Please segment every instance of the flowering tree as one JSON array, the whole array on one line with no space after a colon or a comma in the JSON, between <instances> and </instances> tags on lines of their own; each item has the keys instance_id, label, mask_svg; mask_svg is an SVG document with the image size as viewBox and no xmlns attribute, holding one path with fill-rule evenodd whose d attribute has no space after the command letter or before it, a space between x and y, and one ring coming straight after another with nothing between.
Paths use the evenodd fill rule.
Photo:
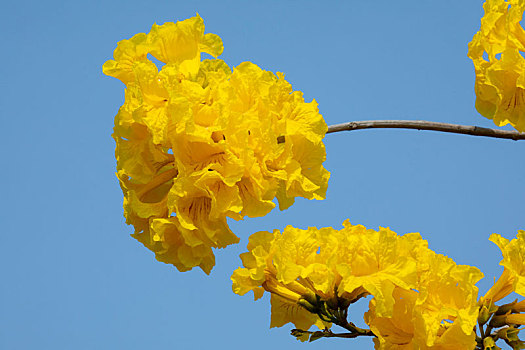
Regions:
<instances>
[{"instance_id":1,"label":"flowering tree","mask_svg":"<svg viewBox=\"0 0 525 350\"><path fill-rule=\"evenodd\" d=\"M157 260L174 265L180 272L199 267L208 275L215 264L214 249L238 243L239 239L228 227L227 218L260 217L275 209L275 197L282 211L293 205L295 197L324 200L330 174L322 165L326 157L323 139L327 133L368 128L413 128L519 140L525 139L524 72L525 33L520 24L525 7L525 0L487 0L480 30L469 45L469 54L476 71L476 109L499 126L511 124L517 131L511 131L420 121L367 121L328 126L320 114L315 101L305 102L301 92L293 90L282 74L269 72L248 61L233 68L217 57L223 52L222 40L216 34L204 33L204 21L198 16L179 22L153 26L149 34L141 33L118 43L113 59L104 63L103 72L119 79L126 85L125 100L115 119L114 138L116 142L117 175L123 191L125 221L136 229L132 236L154 252ZM448 257L433 252L418 233L399 235L384 227L376 231L344 221L342 229L326 228L302 230L289 226L282 231L254 233L250 238L246 253L241 254L242 266L232 273L233 291L241 296L252 290L256 300L268 291L271 295L271 326L280 327L290 322L295 325L292 335L305 342L327 337L372 337L377 349L423 348L496 349L500 339L514 349L525 348L519 337L520 325L525 324L525 300L500 305L496 304L513 291L525 297L525 231L519 231L516 239L508 241L496 233L489 238L502 250L504 271L485 296L479 296L476 284L484 275L475 267L457 264ZM369 295L369 310L363 315L368 328L357 327L347 316L350 305ZM200 60L203 52L212 55L214 59ZM334 325L344 329L343 333L331 331Z\"/></svg>"}]
</instances>

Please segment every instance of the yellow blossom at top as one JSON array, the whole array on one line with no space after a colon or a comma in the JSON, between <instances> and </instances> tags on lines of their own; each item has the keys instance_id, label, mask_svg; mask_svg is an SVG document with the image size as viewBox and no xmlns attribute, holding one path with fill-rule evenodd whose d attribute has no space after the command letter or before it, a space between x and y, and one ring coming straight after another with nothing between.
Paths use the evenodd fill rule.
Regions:
<instances>
[{"instance_id":1,"label":"yellow blossom at top","mask_svg":"<svg viewBox=\"0 0 525 350\"><path fill-rule=\"evenodd\" d=\"M127 223L136 227L133 236L154 252L159 261L172 264L183 272L199 265L208 274L215 263L212 248L221 248L239 241L228 227L227 218L238 220L246 216L264 216L275 207L274 198L278 199L281 210L289 207L297 196L312 199L324 199L330 174L322 165L326 156L322 139L328 129L314 102L306 103L301 92L293 90L282 74L265 71L247 61L232 70L225 62L216 58L200 60L203 52L215 57L223 52L222 40L215 34L205 34L203 20L198 16L179 22L153 26L149 34L141 33L118 43L113 59L104 63L103 72L121 80L126 86L124 103L115 118L114 138L116 142L117 174L124 196L124 213ZM161 62L154 63L152 57Z\"/></svg>"},{"instance_id":2,"label":"yellow blossom at top","mask_svg":"<svg viewBox=\"0 0 525 350\"><path fill-rule=\"evenodd\" d=\"M476 109L484 116L493 120L496 125L501 126L510 124L520 132L525 132L525 59L522 55L525 51L525 32L520 23L525 7L525 0L487 0L484 5L485 14L481 21L480 31L476 33L469 45L468 55L473 61L476 74L475 90L476 94Z\"/></svg>"},{"instance_id":3,"label":"yellow blossom at top","mask_svg":"<svg viewBox=\"0 0 525 350\"><path fill-rule=\"evenodd\" d=\"M303 230L288 226L282 233L276 229L273 233L259 232L252 235L248 247L249 252L240 254L244 267L236 269L232 276L233 292L242 295L252 290L256 299L262 296L265 290L272 294L272 326L280 326L290 321L298 327L306 329L315 324L321 327L334 319L328 309L341 310L346 309L348 305L367 295L373 295L377 303L378 314L388 316L392 314L394 306L393 291L397 288L409 290L417 285L417 261L412 255L412 251L424 243L418 235L399 236L387 228L382 228L378 231L368 230L360 225L353 226L347 220L342 230L336 230L330 227L318 229L314 228Z\"/></svg>"}]
</instances>

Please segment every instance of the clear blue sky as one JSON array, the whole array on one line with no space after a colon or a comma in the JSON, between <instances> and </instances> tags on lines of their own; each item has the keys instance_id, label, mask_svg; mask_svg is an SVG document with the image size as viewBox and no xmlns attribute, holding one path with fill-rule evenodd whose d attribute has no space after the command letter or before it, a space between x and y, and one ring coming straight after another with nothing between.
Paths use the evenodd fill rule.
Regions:
<instances>
[{"instance_id":1,"label":"clear blue sky","mask_svg":"<svg viewBox=\"0 0 525 350\"><path fill-rule=\"evenodd\" d=\"M328 124L367 119L419 119L494 127L474 110L474 70L467 55L467 44L480 26L482 1L178 1L125 1L24 1L3 3L0 15L0 29L3 34L0 88L1 147L0 256L0 349L247 349L372 349L371 340L358 341L323 339L309 345L299 343L288 334L293 325L269 330L269 297L254 303L251 294L243 297L231 293L230 273L241 264L237 255L245 250L248 236L255 231L285 227L332 226L339 228L344 219L373 228L388 226L398 233L420 232L434 250L452 257L456 262L478 266L487 277L479 286L484 293L491 279L500 274L500 250L486 239L495 231L509 238L525 227L525 143L419 131L367 130L326 136L328 159L324 165L332 174L326 201L299 200L288 211L274 211L266 217L230 223L242 243L217 252L217 263L210 277L198 270L184 273L155 260L153 254L129 236L133 229L125 225L122 213L122 194L115 176L114 142L111 137L114 116L123 101L124 84L101 73L101 66L112 54L117 42L139 32L148 32L152 24L185 19L199 13L204 19L207 31L222 36L225 48L222 58L232 66L249 60L268 70L284 72L295 89L303 91L308 101L315 98Z\"/></svg>"}]
</instances>

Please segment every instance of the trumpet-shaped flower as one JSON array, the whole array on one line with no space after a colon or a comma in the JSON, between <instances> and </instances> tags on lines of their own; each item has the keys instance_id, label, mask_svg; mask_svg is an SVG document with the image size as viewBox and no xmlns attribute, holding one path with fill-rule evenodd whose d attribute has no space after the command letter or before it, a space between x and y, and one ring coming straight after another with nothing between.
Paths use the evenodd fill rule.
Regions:
<instances>
[{"instance_id":1,"label":"trumpet-shaped flower","mask_svg":"<svg viewBox=\"0 0 525 350\"><path fill-rule=\"evenodd\" d=\"M176 23L170 22L160 25L154 24L148 36L148 43L150 46L150 53L156 58L164 63L177 65L181 74L192 76L198 73L201 59L201 52L207 53L215 57L219 56L223 51L223 46L221 38L215 34L208 33L204 34L204 24L199 15Z\"/></svg>"},{"instance_id":2,"label":"trumpet-shaped flower","mask_svg":"<svg viewBox=\"0 0 525 350\"><path fill-rule=\"evenodd\" d=\"M476 324L479 310L477 302L478 294L478 288L474 285L484 276L477 268L465 265L457 265L449 258L429 250L426 255L429 262L429 269L420 274L416 288L419 292L415 307L414 319L416 326L416 336L424 342L426 346L432 346L439 342L439 338L444 327L448 329L454 327L458 327L462 330L455 333L474 340L473 329ZM451 325L446 324L448 321Z\"/></svg>"},{"instance_id":3,"label":"trumpet-shaped flower","mask_svg":"<svg viewBox=\"0 0 525 350\"><path fill-rule=\"evenodd\" d=\"M509 240L498 234L492 234L489 239L499 247L503 256L503 260L499 263L505 268L501 276L495 284L482 299L490 299L495 302L501 299L509 294L513 291L525 297L525 230L519 230L516 238L509 241Z\"/></svg>"},{"instance_id":4,"label":"trumpet-shaped flower","mask_svg":"<svg viewBox=\"0 0 525 350\"><path fill-rule=\"evenodd\" d=\"M135 234L134 236L148 248L156 253L157 260L174 265L181 271L186 271L190 269L194 266L198 266L208 274L214 265L215 258L211 248L213 245L201 231L189 230L183 227L175 216L166 219L162 218L153 219L151 225L151 230L146 234Z\"/></svg>"},{"instance_id":5,"label":"trumpet-shaped flower","mask_svg":"<svg viewBox=\"0 0 525 350\"><path fill-rule=\"evenodd\" d=\"M376 349L412 349L416 348L425 349L473 349L476 345L474 328L478 315L477 293L478 289L474 285L482 276L481 272L474 267L457 265L450 259L426 249L420 249L417 253L419 263L417 284L414 290L406 290L396 287L393 293L394 303L392 316L380 316L377 310L377 301L374 297L370 302L370 309L365 315L365 321L377 337L375 341Z\"/></svg>"},{"instance_id":6,"label":"trumpet-shaped flower","mask_svg":"<svg viewBox=\"0 0 525 350\"><path fill-rule=\"evenodd\" d=\"M525 0L487 0L484 5L485 14L481 21L481 29L470 42L468 55L473 61L476 74L475 90L476 94L476 109L484 116L493 120L496 125L501 126L510 124L520 132L525 132L525 60L522 55L525 50L525 32L520 24L525 6Z\"/></svg>"},{"instance_id":7,"label":"trumpet-shaped flower","mask_svg":"<svg viewBox=\"0 0 525 350\"><path fill-rule=\"evenodd\" d=\"M276 206L273 201L276 197L282 210L291 205L297 196L313 199L324 199L329 173L322 165L325 158L323 140L327 127L314 102L305 103L301 92L294 91L281 73L275 74L263 70L254 64L246 62L233 69L219 58L201 60L201 52L217 57L223 52L222 40L216 34L205 34L203 20L198 16L180 22L153 26L148 34L141 33L119 43L113 58L104 64L103 72L126 83L125 101L115 118L114 138L116 142L117 173L124 195L124 213L127 223L135 226L134 237L155 252L158 260L173 264L182 272L198 265L208 274L214 262L212 248L221 248L239 241L227 226L227 218L238 220L246 216L264 216ZM157 66L148 55L164 63L162 67Z\"/></svg>"}]
</instances>

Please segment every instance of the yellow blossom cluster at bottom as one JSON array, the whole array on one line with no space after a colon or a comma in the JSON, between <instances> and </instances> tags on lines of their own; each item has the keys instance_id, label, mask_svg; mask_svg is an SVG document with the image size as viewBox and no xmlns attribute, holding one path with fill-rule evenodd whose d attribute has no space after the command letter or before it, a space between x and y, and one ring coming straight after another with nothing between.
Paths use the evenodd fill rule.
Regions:
<instances>
[{"instance_id":1,"label":"yellow blossom cluster at bottom","mask_svg":"<svg viewBox=\"0 0 525 350\"><path fill-rule=\"evenodd\" d=\"M349 338L361 335L375 336L376 349L446 348L473 349L476 345L476 335L474 330L478 317L477 288L474 284L484 276L476 267L458 265L448 258L431 251L417 232L400 236L386 227L376 231L357 225L351 225L347 220L340 231L332 228L310 228L303 230L287 226L283 232L258 232L251 236L248 246L249 252L240 254L244 267L235 270L232 276L233 292L242 295L252 290L256 299L261 297L266 291L271 293L271 327L282 326L290 321L303 330L295 330L295 335L302 340L308 339L306 330L315 324L325 332L314 332L313 336L334 336L329 329L332 323L349 330ZM374 298L370 300L370 309L365 315L365 320L371 330L362 330L346 320L348 307L359 299L370 295Z\"/></svg>"}]
</instances>

